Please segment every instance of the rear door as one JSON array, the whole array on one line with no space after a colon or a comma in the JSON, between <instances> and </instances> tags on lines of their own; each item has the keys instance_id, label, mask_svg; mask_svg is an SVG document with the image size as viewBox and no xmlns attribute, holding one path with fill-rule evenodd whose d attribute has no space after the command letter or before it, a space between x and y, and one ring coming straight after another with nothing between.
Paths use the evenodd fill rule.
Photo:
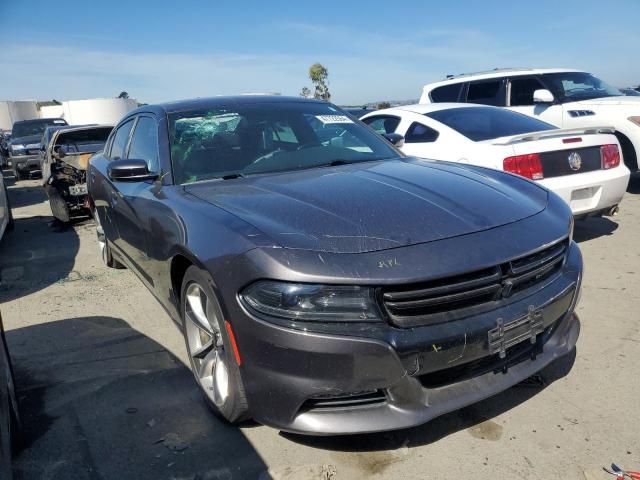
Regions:
<instances>
[{"instance_id":1,"label":"rear door","mask_svg":"<svg viewBox=\"0 0 640 480\"><path fill-rule=\"evenodd\" d=\"M146 274L146 266L150 259L147 241L149 230L149 213L153 211L153 204L156 198L151 190L158 189L155 181L150 180L142 182L114 182L114 186L117 190L117 201L113 207L119 235L116 245L128 258L147 282L153 287L152 278ZM155 117L151 114L137 115L130 140L124 158L145 160L150 172L159 172L158 125Z\"/></svg>"},{"instance_id":2,"label":"rear door","mask_svg":"<svg viewBox=\"0 0 640 480\"><path fill-rule=\"evenodd\" d=\"M472 103L479 104L502 107L506 105L506 95L505 80L501 78L494 78L490 79L480 80L469 82L466 97L466 103Z\"/></svg>"}]
</instances>

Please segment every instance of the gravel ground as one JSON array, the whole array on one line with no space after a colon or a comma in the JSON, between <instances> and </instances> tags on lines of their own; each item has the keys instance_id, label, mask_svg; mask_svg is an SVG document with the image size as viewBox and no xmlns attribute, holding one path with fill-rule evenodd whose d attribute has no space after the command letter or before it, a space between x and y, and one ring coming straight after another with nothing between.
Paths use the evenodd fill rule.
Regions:
<instances>
[{"instance_id":1,"label":"gravel ground","mask_svg":"<svg viewBox=\"0 0 640 480\"><path fill-rule=\"evenodd\" d=\"M543 386L518 386L485 401L413 429L354 437L318 438L291 435L251 423L236 429L221 422L205 407L189 371L183 339L162 308L130 271L105 269L98 257L94 226L89 219L62 230L53 221L38 180L23 181L9 188L17 227L4 238L0 252L0 298L9 347L14 361L25 432L25 447L16 460L16 475L23 479L270 479L445 478L608 479L600 468L613 462L640 470L640 383L637 371L640 363L640 306L637 299L640 286L640 179L633 180L616 219L591 219L577 223L575 235L583 252L586 268L582 299L578 309L583 328L576 352L542 371Z\"/></svg>"}]
</instances>

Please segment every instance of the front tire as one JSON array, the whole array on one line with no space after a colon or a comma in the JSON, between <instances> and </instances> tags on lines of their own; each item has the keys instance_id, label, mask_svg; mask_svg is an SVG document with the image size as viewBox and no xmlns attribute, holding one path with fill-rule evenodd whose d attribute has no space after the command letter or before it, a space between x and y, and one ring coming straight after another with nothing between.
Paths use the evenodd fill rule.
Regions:
<instances>
[{"instance_id":1,"label":"front tire","mask_svg":"<svg viewBox=\"0 0 640 480\"><path fill-rule=\"evenodd\" d=\"M232 423L237 423L249 418L248 406L239 368L234 355L229 335L221 309L211 285L211 279L207 273L195 266L191 266L186 270L181 289L181 314L183 321L183 331L192 371L198 385L203 393L208 404L219 416Z\"/></svg>"}]
</instances>

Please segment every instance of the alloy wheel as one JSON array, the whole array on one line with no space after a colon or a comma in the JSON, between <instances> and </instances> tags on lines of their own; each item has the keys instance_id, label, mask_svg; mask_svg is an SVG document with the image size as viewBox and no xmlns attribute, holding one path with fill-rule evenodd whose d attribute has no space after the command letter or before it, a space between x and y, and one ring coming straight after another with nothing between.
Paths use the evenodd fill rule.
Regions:
<instances>
[{"instance_id":1,"label":"alloy wheel","mask_svg":"<svg viewBox=\"0 0 640 480\"><path fill-rule=\"evenodd\" d=\"M219 319L214 306L203 289L195 282L187 286L185 308L185 331L187 340L188 352L191 358L191 363L196 377L206 395L218 407L222 407L229 396L229 372L224 343L221 331L221 319Z\"/></svg>"}]
</instances>

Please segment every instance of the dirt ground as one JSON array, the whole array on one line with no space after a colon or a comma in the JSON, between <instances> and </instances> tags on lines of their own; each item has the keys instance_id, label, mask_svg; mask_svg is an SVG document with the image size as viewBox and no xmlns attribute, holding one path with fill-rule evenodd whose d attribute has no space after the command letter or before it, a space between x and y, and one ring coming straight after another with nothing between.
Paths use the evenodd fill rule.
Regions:
<instances>
[{"instance_id":1,"label":"dirt ground","mask_svg":"<svg viewBox=\"0 0 640 480\"><path fill-rule=\"evenodd\" d=\"M54 224L38 180L23 181L9 187L17 227L4 238L0 249L0 298L7 337L16 370L26 445L16 460L16 477L23 479L353 479L364 478L397 479L608 479L600 467L615 462L630 469L640 470L640 302L640 179L634 179L615 219L592 219L577 223L575 237L580 243L586 266L583 294L578 310L583 326L576 354L561 360L542 371L543 387L532 384L515 387L490 399L416 428L389 433L323 439L285 434L253 423L237 428L221 423L205 406L189 371L182 336L156 301L130 271L105 269L99 259L93 223L88 219L63 230Z\"/></svg>"}]
</instances>

